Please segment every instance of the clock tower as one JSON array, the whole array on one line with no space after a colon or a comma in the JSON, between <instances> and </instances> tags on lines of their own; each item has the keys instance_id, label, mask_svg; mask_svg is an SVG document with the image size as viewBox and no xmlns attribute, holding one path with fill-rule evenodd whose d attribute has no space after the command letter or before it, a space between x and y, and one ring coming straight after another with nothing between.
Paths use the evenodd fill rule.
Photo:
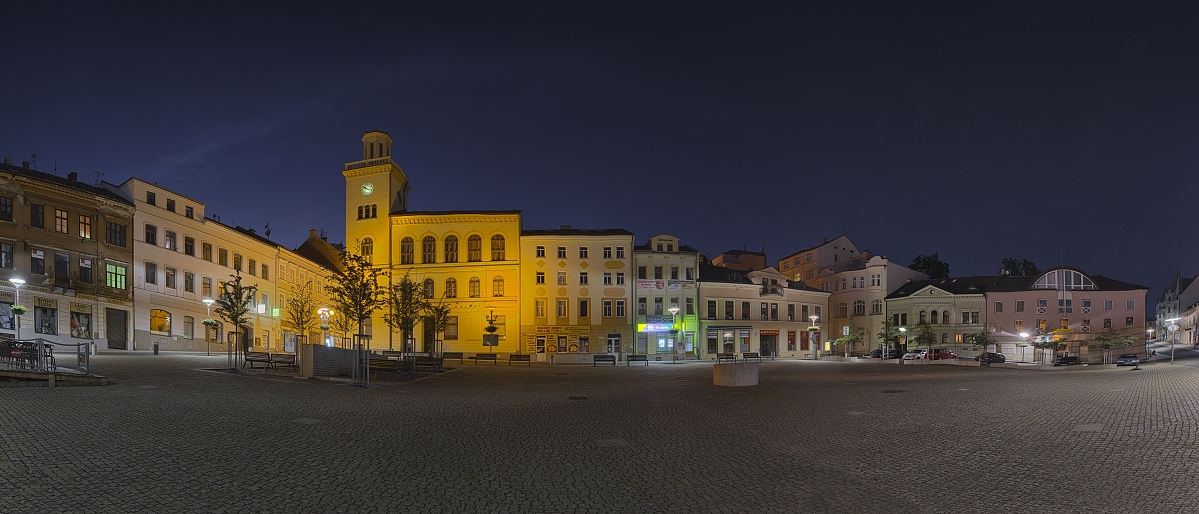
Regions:
<instances>
[{"instance_id":1,"label":"clock tower","mask_svg":"<svg viewBox=\"0 0 1199 514\"><path fill-rule=\"evenodd\" d=\"M407 212L407 198L410 187L405 173L392 159L392 139L386 132L368 131L362 137L362 159L345 163L343 172L346 182L346 247L351 253L358 253L360 243L369 242L369 246L362 249L365 257L375 264L389 266L390 262L388 249L392 247L389 231L389 215Z\"/></svg>"}]
</instances>

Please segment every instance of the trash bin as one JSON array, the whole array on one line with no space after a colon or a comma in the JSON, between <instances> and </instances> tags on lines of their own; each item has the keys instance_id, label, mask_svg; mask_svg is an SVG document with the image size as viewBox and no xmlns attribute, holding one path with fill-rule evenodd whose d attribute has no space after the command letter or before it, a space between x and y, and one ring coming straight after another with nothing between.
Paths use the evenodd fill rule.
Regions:
<instances>
[{"instance_id":1,"label":"trash bin","mask_svg":"<svg viewBox=\"0 0 1199 514\"><path fill-rule=\"evenodd\" d=\"M159 342L154 342L153 345L153 355L158 355L159 353Z\"/></svg>"}]
</instances>

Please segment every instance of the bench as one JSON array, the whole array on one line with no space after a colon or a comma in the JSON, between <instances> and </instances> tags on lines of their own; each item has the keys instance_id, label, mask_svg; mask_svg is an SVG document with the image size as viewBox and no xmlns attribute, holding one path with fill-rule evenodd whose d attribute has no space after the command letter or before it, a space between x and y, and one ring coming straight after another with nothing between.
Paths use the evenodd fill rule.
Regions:
<instances>
[{"instance_id":1,"label":"bench","mask_svg":"<svg viewBox=\"0 0 1199 514\"><path fill-rule=\"evenodd\" d=\"M608 354L597 354L593 356L593 367L595 367L598 363L603 362L610 362L614 367L616 364L616 356Z\"/></svg>"},{"instance_id":2,"label":"bench","mask_svg":"<svg viewBox=\"0 0 1199 514\"><path fill-rule=\"evenodd\" d=\"M391 359L402 359L404 356L404 352L398 351L383 351L382 354L384 358Z\"/></svg>"},{"instance_id":3,"label":"bench","mask_svg":"<svg viewBox=\"0 0 1199 514\"><path fill-rule=\"evenodd\" d=\"M268 369L272 367L271 362L271 354L264 352L246 352L244 356L244 360L242 368L244 368L246 364L250 364L251 370L256 368L255 363L262 363L264 369Z\"/></svg>"},{"instance_id":4,"label":"bench","mask_svg":"<svg viewBox=\"0 0 1199 514\"><path fill-rule=\"evenodd\" d=\"M744 352L742 355L743 359L748 362L751 359L755 359L759 362L761 362L761 357L759 352Z\"/></svg>"},{"instance_id":5,"label":"bench","mask_svg":"<svg viewBox=\"0 0 1199 514\"><path fill-rule=\"evenodd\" d=\"M397 378L402 379L404 375L413 373L413 367L411 361L371 358L368 362L368 369L378 372L387 372L395 374Z\"/></svg>"},{"instance_id":6,"label":"bench","mask_svg":"<svg viewBox=\"0 0 1199 514\"><path fill-rule=\"evenodd\" d=\"M463 362L463 352L445 352L441 355L445 359L457 359L461 365Z\"/></svg>"},{"instance_id":7,"label":"bench","mask_svg":"<svg viewBox=\"0 0 1199 514\"><path fill-rule=\"evenodd\" d=\"M632 354L625 356L626 360L626 367L632 364L629 364L634 361L645 362L646 367L649 365L648 356L644 354Z\"/></svg>"},{"instance_id":8,"label":"bench","mask_svg":"<svg viewBox=\"0 0 1199 514\"><path fill-rule=\"evenodd\" d=\"M736 362L737 359L735 353L717 353L717 361L720 362L727 361Z\"/></svg>"},{"instance_id":9,"label":"bench","mask_svg":"<svg viewBox=\"0 0 1199 514\"><path fill-rule=\"evenodd\" d=\"M289 367L298 372L299 370L296 359L296 355L292 354L270 354L270 365L274 368L276 368L280 365L287 367Z\"/></svg>"},{"instance_id":10,"label":"bench","mask_svg":"<svg viewBox=\"0 0 1199 514\"><path fill-rule=\"evenodd\" d=\"M473 358L476 364L480 361L491 361L495 366L497 358L497 354L491 353L485 353L483 354L476 354Z\"/></svg>"},{"instance_id":11,"label":"bench","mask_svg":"<svg viewBox=\"0 0 1199 514\"><path fill-rule=\"evenodd\" d=\"M435 357L417 356L413 358L412 363L415 372L419 372L422 370L428 371L430 373L437 373L442 371L443 367L443 357Z\"/></svg>"},{"instance_id":12,"label":"bench","mask_svg":"<svg viewBox=\"0 0 1199 514\"><path fill-rule=\"evenodd\" d=\"M531 354L510 354L509 357L508 363L509 367L513 362L526 362L531 366Z\"/></svg>"}]
</instances>

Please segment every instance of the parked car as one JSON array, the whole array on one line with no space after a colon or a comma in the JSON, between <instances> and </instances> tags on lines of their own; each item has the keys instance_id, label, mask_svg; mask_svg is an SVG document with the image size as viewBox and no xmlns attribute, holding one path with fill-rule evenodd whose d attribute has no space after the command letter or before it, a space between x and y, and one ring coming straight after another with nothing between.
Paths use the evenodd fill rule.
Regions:
<instances>
[{"instance_id":1,"label":"parked car","mask_svg":"<svg viewBox=\"0 0 1199 514\"><path fill-rule=\"evenodd\" d=\"M1076 365L1080 364L1080 359L1076 356L1063 356L1055 360L1053 366L1057 366Z\"/></svg>"},{"instance_id":2,"label":"parked car","mask_svg":"<svg viewBox=\"0 0 1199 514\"><path fill-rule=\"evenodd\" d=\"M1117 358L1116 363L1117 366L1132 365L1136 366L1140 363L1139 357L1135 354L1122 354Z\"/></svg>"},{"instance_id":3,"label":"parked car","mask_svg":"<svg viewBox=\"0 0 1199 514\"><path fill-rule=\"evenodd\" d=\"M903 360L918 360L925 359L928 351L926 350L919 350L917 351L912 351L905 353L902 357Z\"/></svg>"},{"instance_id":4,"label":"parked car","mask_svg":"<svg viewBox=\"0 0 1199 514\"><path fill-rule=\"evenodd\" d=\"M947 349L942 348L934 350L931 358L935 360L940 359L955 359L958 357L953 352Z\"/></svg>"},{"instance_id":5,"label":"parked car","mask_svg":"<svg viewBox=\"0 0 1199 514\"><path fill-rule=\"evenodd\" d=\"M989 352L985 352L974 358L976 359L974 360L986 363L1002 363L1006 362L1006 358L1003 354L999 353Z\"/></svg>"},{"instance_id":6,"label":"parked car","mask_svg":"<svg viewBox=\"0 0 1199 514\"><path fill-rule=\"evenodd\" d=\"M883 349L876 349L868 353L863 356L865 358L881 358L883 354Z\"/></svg>"},{"instance_id":7,"label":"parked car","mask_svg":"<svg viewBox=\"0 0 1199 514\"><path fill-rule=\"evenodd\" d=\"M891 350L890 351L887 358L892 359L900 359L904 356L905 352L897 349Z\"/></svg>"}]
</instances>

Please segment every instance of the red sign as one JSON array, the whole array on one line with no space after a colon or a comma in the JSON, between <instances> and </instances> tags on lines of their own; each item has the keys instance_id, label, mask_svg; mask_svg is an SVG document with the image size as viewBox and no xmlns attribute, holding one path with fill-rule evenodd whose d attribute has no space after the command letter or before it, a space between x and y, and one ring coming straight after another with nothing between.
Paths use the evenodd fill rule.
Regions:
<instances>
[{"instance_id":1,"label":"red sign","mask_svg":"<svg viewBox=\"0 0 1199 514\"><path fill-rule=\"evenodd\" d=\"M779 331L777 330L761 330L760 329L759 334L763 336L775 336L779 335Z\"/></svg>"}]
</instances>

